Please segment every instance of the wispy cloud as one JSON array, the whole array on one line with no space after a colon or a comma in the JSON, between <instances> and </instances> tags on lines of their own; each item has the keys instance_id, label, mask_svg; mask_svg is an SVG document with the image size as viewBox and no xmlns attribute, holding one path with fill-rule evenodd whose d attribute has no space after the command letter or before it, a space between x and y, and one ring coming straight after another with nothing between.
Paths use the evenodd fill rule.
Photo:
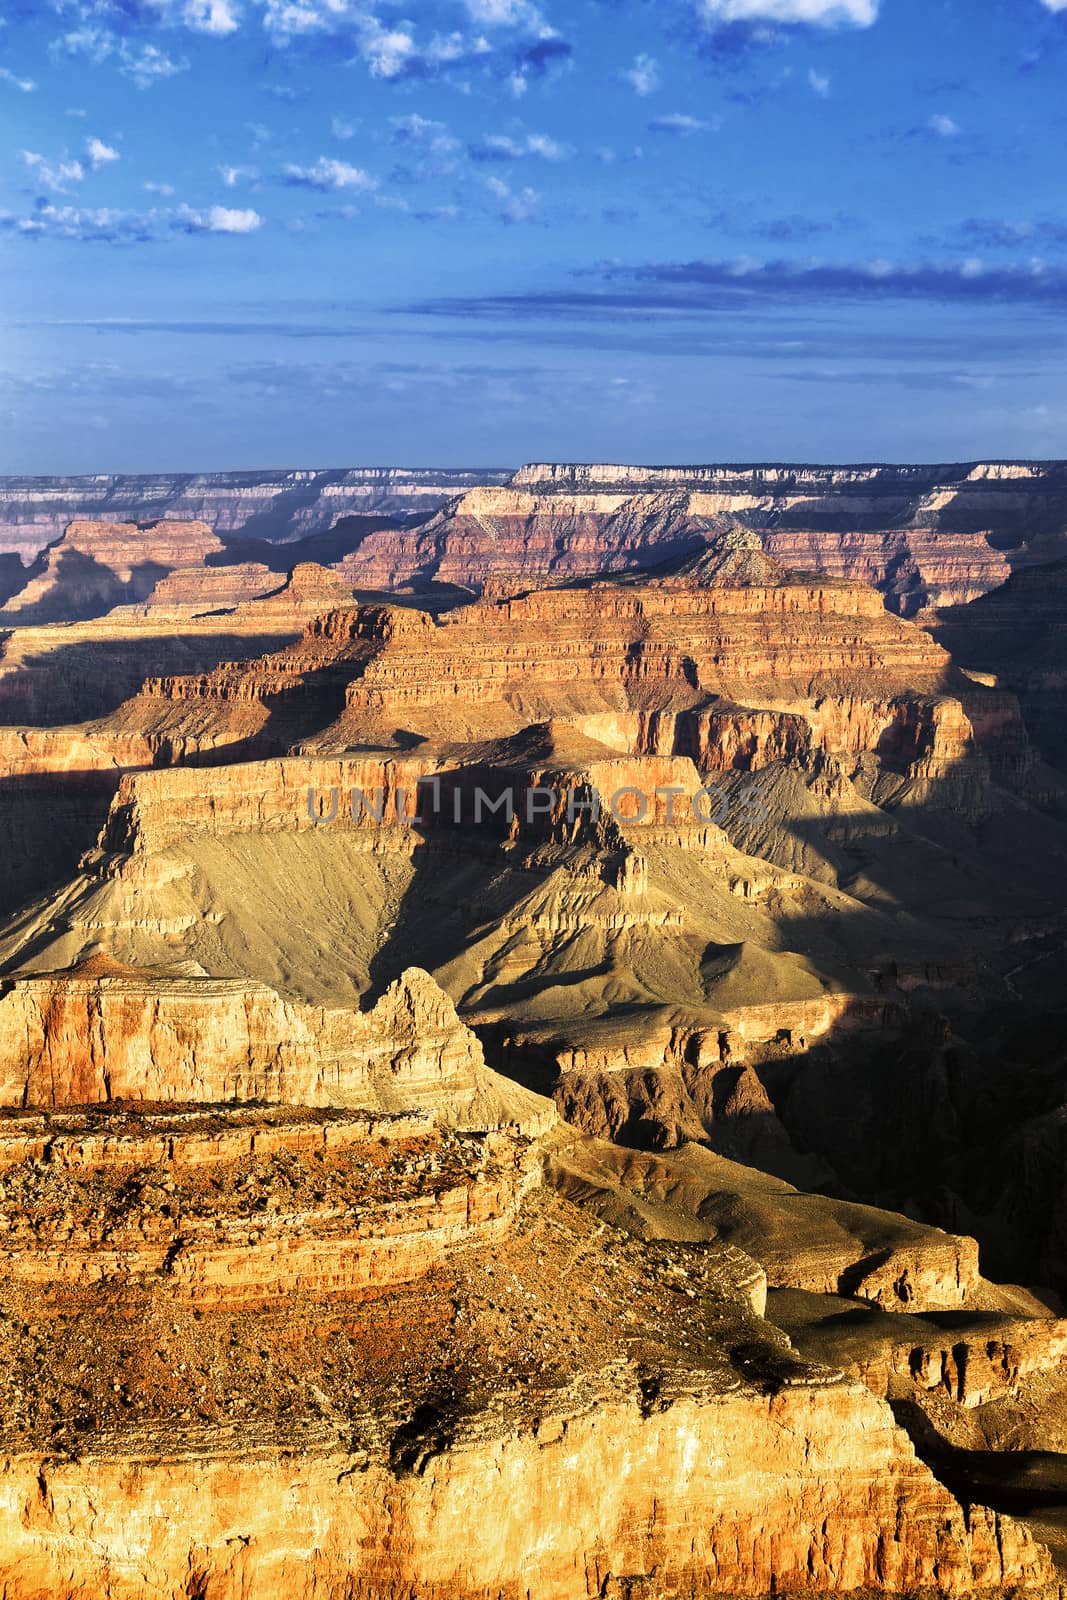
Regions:
<instances>
[{"instance_id":1,"label":"wispy cloud","mask_svg":"<svg viewBox=\"0 0 1067 1600\"><path fill-rule=\"evenodd\" d=\"M529 0L464 0L465 9L474 22L489 27L514 27L519 26L537 30L546 30L546 25L540 8Z\"/></svg>"},{"instance_id":2,"label":"wispy cloud","mask_svg":"<svg viewBox=\"0 0 1067 1600\"><path fill-rule=\"evenodd\" d=\"M1021 246L1062 248L1067 242L1067 220L1047 219L1021 222L1007 219L978 217L966 219L957 230L958 236L969 246L986 249L1017 249Z\"/></svg>"},{"instance_id":3,"label":"wispy cloud","mask_svg":"<svg viewBox=\"0 0 1067 1600\"><path fill-rule=\"evenodd\" d=\"M712 127L711 123L688 114L675 112L653 118L647 125L651 132L684 137L710 131Z\"/></svg>"},{"instance_id":4,"label":"wispy cloud","mask_svg":"<svg viewBox=\"0 0 1067 1600\"><path fill-rule=\"evenodd\" d=\"M639 97L649 96L660 87L662 79L658 61L649 54L639 54L630 67L624 70L620 75L623 80L629 83Z\"/></svg>"},{"instance_id":5,"label":"wispy cloud","mask_svg":"<svg viewBox=\"0 0 1067 1600\"><path fill-rule=\"evenodd\" d=\"M519 138L503 135L490 135L467 147L472 159L479 162L516 161L532 157L555 163L568 159L574 153L570 147L544 134L528 134Z\"/></svg>"},{"instance_id":6,"label":"wispy cloud","mask_svg":"<svg viewBox=\"0 0 1067 1600\"><path fill-rule=\"evenodd\" d=\"M8 212L0 212L0 230L27 238L57 237L90 243L147 244L177 233L193 235L241 235L253 233L263 225L264 219L254 210L215 206L199 209L184 204L171 208L155 208L142 212L125 208L92 207L48 202L38 205L30 215L21 216ZM167 185L144 185L156 193L172 193Z\"/></svg>"},{"instance_id":7,"label":"wispy cloud","mask_svg":"<svg viewBox=\"0 0 1067 1600\"><path fill-rule=\"evenodd\" d=\"M48 190L55 192L62 192L68 189L71 184L79 183L85 179L85 168L82 162L76 159L65 159L57 161L50 161L39 152L23 149L20 153L22 161L32 174L35 180Z\"/></svg>"},{"instance_id":8,"label":"wispy cloud","mask_svg":"<svg viewBox=\"0 0 1067 1600\"><path fill-rule=\"evenodd\" d=\"M538 219L541 203L541 197L538 191L527 185L516 191L501 178L491 177L486 180L486 189L497 203L496 213L502 221L513 223L531 222Z\"/></svg>"},{"instance_id":9,"label":"wispy cloud","mask_svg":"<svg viewBox=\"0 0 1067 1600\"><path fill-rule=\"evenodd\" d=\"M454 150L459 148L459 142L450 135L447 125L443 121L427 118L415 112L391 118L389 124L391 142L398 145L420 144L441 149Z\"/></svg>"},{"instance_id":10,"label":"wispy cloud","mask_svg":"<svg viewBox=\"0 0 1067 1600\"><path fill-rule=\"evenodd\" d=\"M65 156L52 161L39 152L23 149L20 154L23 163L41 186L51 192L64 193L73 185L83 182L88 174L120 160L119 152L94 135L85 141L83 156L77 157Z\"/></svg>"},{"instance_id":11,"label":"wispy cloud","mask_svg":"<svg viewBox=\"0 0 1067 1600\"><path fill-rule=\"evenodd\" d=\"M88 24L65 34L53 41L49 48L54 58L64 56L83 59L95 66L113 60L122 73L143 89L188 70L190 61L184 57L174 57L158 46L150 43L136 42L121 36L110 28Z\"/></svg>"},{"instance_id":12,"label":"wispy cloud","mask_svg":"<svg viewBox=\"0 0 1067 1600\"><path fill-rule=\"evenodd\" d=\"M821 98L829 98L831 91L831 78L827 74L819 72L812 67L808 72L807 79L809 86L815 94Z\"/></svg>"},{"instance_id":13,"label":"wispy cloud","mask_svg":"<svg viewBox=\"0 0 1067 1600\"><path fill-rule=\"evenodd\" d=\"M37 87L34 80L20 77L10 69L6 67L0 67L0 83L4 83L23 93L33 93Z\"/></svg>"},{"instance_id":14,"label":"wispy cloud","mask_svg":"<svg viewBox=\"0 0 1067 1600\"><path fill-rule=\"evenodd\" d=\"M218 170L223 183L228 188L235 188L244 183L252 183L258 180L260 172L256 168L237 165L222 165Z\"/></svg>"},{"instance_id":15,"label":"wispy cloud","mask_svg":"<svg viewBox=\"0 0 1067 1600\"><path fill-rule=\"evenodd\" d=\"M1067 269L1036 264L1006 267L990 266L975 258L953 263L895 263L881 259L855 263L816 263L779 260L705 260L600 268L598 286L553 289L518 295L460 297L423 302L406 308L452 318L627 318L638 312L689 319L716 313L759 312L761 307L795 308L830 303L859 305L898 301L1063 310L1067 303Z\"/></svg>"},{"instance_id":16,"label":"wispy cloud","mask_svg":"<svg viewBox=\"0 0 1067 1600\"><path fill-rule=\"evenodd\" d=\"M222 40L256 28L279 51L302 42L331 41L380 80L399 83L483 73L509 85L515 94L522 94L528 84L568 66L573 48L548 21L540 7L529 0L431 0L412 11L410 21L392 0L375 5L372 0L50 0L51 7L60 17L74 15L79 24L53 42L54 52L112 64L143 87L188 68L189 62L140 37L144 29L153 25L175 32L181 30ZM299 92L283 84L266 85L270 92L290 97Z\"/></svg>"},{"instance_id":17,"label":"wispy cloud","mask_svg":"<svg viewBox=\"0 0 1067 1600\"><path fill-rule=\"evenodd\" d=\"M959 123L948 114L938 113L931 116L925 125L928 131L937 138L948 139L958 138L962 134L962 129Z\"/></svg>"}]
</instances>

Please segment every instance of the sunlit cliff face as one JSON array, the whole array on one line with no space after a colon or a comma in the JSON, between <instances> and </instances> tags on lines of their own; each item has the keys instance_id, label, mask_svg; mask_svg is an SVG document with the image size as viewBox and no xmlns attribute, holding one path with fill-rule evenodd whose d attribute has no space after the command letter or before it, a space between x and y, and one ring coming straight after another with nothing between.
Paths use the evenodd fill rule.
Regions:
<instances>
[{"instance_id":1,"label":"sunlit cliff face","mask_svg":"<svg viewBox=\"0 0 1067 1600\"><path fill-rule=\"evenodd\" d=\"M395 475L170 485L165 516L75 520L11 578L0 658L0 812L9 842L0 896L0 1449L12 1512L0 1568L10 1594L245 1597L314 1587L329 1596L538 1594L664 1600L673 1595L1050 1593L1067 1330L1055 1312L1067 1269L1060 1233L1062 779L1045 758L1058 693L1060 469L532 467L508 483L416 484L421 514L398 511ZM43 506L39 485L7 515Z\"/></svg>"}]
</instances>

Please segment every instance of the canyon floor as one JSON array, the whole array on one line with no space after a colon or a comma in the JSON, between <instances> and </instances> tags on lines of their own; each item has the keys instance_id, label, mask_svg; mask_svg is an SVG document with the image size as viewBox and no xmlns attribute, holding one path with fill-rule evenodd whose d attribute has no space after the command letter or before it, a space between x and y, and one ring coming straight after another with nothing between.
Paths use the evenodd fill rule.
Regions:
<instances>
[{"instance_id":1,"label":"canyon floor","mask_svg":"<svg viewBox=\"0 0 1067 1600\"><path fill-rule=\"evenodd\" d=\"M3 485L0 632L0 1391L0 1593L8 1600L679 1600L708 1595L1061 1595L1067 1580L1067 657L1067 466L994 463L952 468L529 468L501 474L337 473Z\"/></svg>"}]
</instances>

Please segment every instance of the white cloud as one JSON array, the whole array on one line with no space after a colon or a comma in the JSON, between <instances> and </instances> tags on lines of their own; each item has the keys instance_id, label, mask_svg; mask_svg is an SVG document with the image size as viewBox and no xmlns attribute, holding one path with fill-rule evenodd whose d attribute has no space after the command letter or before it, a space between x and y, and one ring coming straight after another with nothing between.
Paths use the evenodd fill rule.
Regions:
<instances>
[{"instance_id":1,"label":"white cloud","mask_svg":"<svg viewBox=\"0 0 1067 1600\"><path fill-rule=\"evenodd\" d=\"M36 180L46 188L56 192L61 192L67 189L70 184L83 181L85 177L85 170L80 160L72 159L65 159L55 163L50 162L42 154L24 149L20 152L23 162L30 170Z\"/></svg>"},{"instance_id":2,"label":"white cloud","mask_svg":"<svg viewBox=\"0 0 1067 1600\"><path fill-rule=\"evenodd\" d=\"M539 134L530 134L518 139L505 135L490 135L470 147L471 154L478 160L518 160L533 156L554 163L568 159L573 152L570 148L547 135Z\"/></svg>"},{"instance_id":3,"label":"white cloud","mask_svg":"<svg viewBox=\"0 0 1067 1600\"><path fill-rule=\"evenodd\" d=\"M110 208L87 208L69 205L57 206L49 204L38 208L33 217L15 220L16 231L28 236L51 233L70 238L93 239L116 237L127 214Z\"/></svg>"},{"instance_id":4,"label":"white cloud","mask_svg":"<svg viewBox=\"0 0 1067 1600\"><path fill-rule=\"evenodd\" d=\"M119 47L120 70L134 81L138 88L146 88L158 81L169 78L189 69L189 61L185 58L174 58L154 45L146 44L139 47L132 46L126 41L122 41Z\"/></svg>"},{"instance_id":5,"label":"white cloud","mask_svg":"<svg viewBox=\"0 0 1067 1600\"><path fill-rule=\"evenodd\" d=\"M331 132L333 137L340 141L348 140L355 136L356 124L345 118L335 115L331 120Z\"/></svg>"},{"instance_id":6,"label":"white cloud","mask_svg":"<svg viewBox=\"0 0 1067 1600\"><path fill-rule=\"evenodd\" d=\"M356 190L374 190L377 186L377 180L363 170L343 161L322 156L310 168L291 163L284 168L285 177L290 183L327 191Z\"/></svg>"},{"instance_id":7,"label":"white cloud","mask_svg":"<svg viewBox=\"0 0 1067 1600\"><path fill-rule=\"evenodd\" d=\"M711 26L741 22L762 22L830 27L841 25L870 26L877 21L880 0L697 0L699 15Z\"/></svg>"},{"instance_id":8,"label":"white cloud","mask_svg":"<svg viewBox=\"0 0 1067 1600\"><path fill-rule=\"evenodd\" d=\"M263 219L254 209L235 209L219 206L214 206L198 211L186 205L178 207L175 215L190 231L224 234L249 234L258 230L263 224Z\"/></svg>"},{"instance_id":9,"label":"white cloud","mask_svg":"<svg viewBox=\"0 0 1067 1600\"><path fill-rule=\"evenodd\" d=\"M220 207L197 209L185 204L142 211L50 203L37 203L32 215L21 217L0 211L0 230L32 238L48 236L125 245L150 242L177 232L199 236L252 234L262 226L264 220L255 210ZM168 185L145 184L145 188L155 193L172 193Z\"/></svg>"},{"instance_id":10,"label":"white cloud","mask_svg":"<svg viewBox=\"0 0 1067 1600\"><path fill-rule=\"evenodd\" d=\"M175 191L173 185L165 182L155 181L150 180L143 184L143 189L148 193L158 195L162 197L170 197L174 195Z\"/></svg>"},{"instance_id":11,"label":"white cloud","mask_svg":"<svg viewBox=\"0 0 1067 1600\"><path fill-rule=\"evenodd\" d=\"M0 81L8 84L23 93L32 93L36 88L35 80L19 77L7 67L0 67Z\"/></svg>"},{"instance_id":12,"label":"white cloud","mask_svg":"<svg viewBox=\"0 0 1067 1600\"><path fill-rule=\"evenodd\" d=\"M324 0L266 0L264 8L264 25L268 32L283 40L293 36L326 31L341 24L350 16L350 9L343 1Z\"/></svg>"},{"instance_id":13,"label":"white cloud","mask_svg":"<svg viewBox=\"0 0 1067 1600\"><path fill-rule=\"evenodd\" d=\"M390 79L400 75L416 52L415 40L411 34L401 29L386 29L375 19L368 19L362 48L364 57L373 76Z\"/></svg>"},{"instance_id":14,"label":"white cloud","mask_svg":"<svg viewBox=\"0 0 1067 1600\"><path fill-rule=\"evenodd\" d=\"M465 0L466 10L474 22L486 26L505 26L526 28L547 35L553 31L547 28L539 8L528 0Z\"/></svg>"},{"instance_id":15,"label":"white cloud","mask_svg":"<svg viewBox=\"0 0 1067 1600\"><path fill-rule=\"evenodd\" d=\"M499 203L499 214L502 219L509 222L522 222L534 220L539 211L541 197L537 190L525 185L520 191L515 191L504 181L496 177L490 177L486 182L486 189Z\"/></svg>"},{"instance_id":16,"label":"white cloud","mask_svg":"<svg viewBox=\"0 0 1067 1600\"><path fill-rule=\"evenodd\" d=\"M390 138L392 144L418 152L420 157L429 158L431 164L426 169L445 170L453 165L451 159L460 148L460 141L451 134L446 123L423 117L417 113L390 118Z\"/></svg>"},{"instance_id":17,"label":"white cloud","mask_svg":"<svg viewBox=\"0 0 1067 1600\"><path fill-rule=\"evenodd\" d=\"M962 131L960 126L952 117L942 114L935 114L929 118L927 125L929 131L939 137L948 139L958 137Z\"/></svg>"},{"instance_id":18,"label":"white cloud","mask_svg":"<svg viewBox=\"0 0 1067 1600\"><path fill-rule=\"evenodd\" d=\"M239 15L231 0L187 0L182 7L182 20L193 30L221 37L232 34L239 28Z\"/></svg>"},{"instance_id":19,"label":"white cloud","mask_svg":"<svg viewBox=\"0 0 1067 1600\"><path fill-rule=\"evenodd\" d=\"M813 92L821 98L829 98L831 91L831 79L828 74L820 73L813 68L808 71L808 83Z\"/></svg>"},{"instance_id":20,"label":"white cloud","mask_svg":"<svg viewBox=\"0 0 1067 1600\"><path fill-rule=\"evenodd\" d=\"M256 180L259 174L257 169L233 165L224 165L219 168L220 175L225 186L229 188L237 187L242 182L251 182Z\"/></svg>"},{"instance_id":21,"label":"white cloud","mask_svg":"<svg viewBox=\"0 0 1067 1600\"><path fill-rule=\"evenodd\" d=\"M394 143L409 143L431 141L447 133L447 125L441 121L423 117L417 111L406 115L390 118Z\"/></svg>"},{"instance_id":22,"label":"white cloud","mask_svg":"<svg viewBox=\"0 0 1067 1600\"><path fill-rule=\"evenodd\" d=\"M86 154L90 167L95 170L103 166L116 162L120 159L119 152L95 136L89 138L86 143Z\"/></svg>"},{"instance_id":23,"label":"white cloud","mask_svg":"<svg viewBox=\"0 0 1067 1600\"><path fill-rule=\"evenodd\" d=\"M686 136L709 131L712 125L708 122L683 113L670 113L653 119L649 124L650 131Z\"/></svg>"},{"instance_id":24,"label":"white cloud","mask_svg":"<svg viewBox=\"0 0 1067 1600\"><path fill-rule=\"evenodd\" d=\"M69 32L52 41L49 47L50 54L54 56L64 55L82 58L95 65L100 64L116 52L119 43L109 29L88 25Z\"/></svg>"},{"instance_id":25,"label":"white cloud","mask_svg":"<svg viewBox=\"0 0 1067 1600\"><path fill-rule=\"evenodd\" d=\"M1055 13L1067 10L1067 0L1042 0L1042 4L1049 10Z\"/></svg>"},{"instance_id":26,"label":"white cloud","mask_svg":"<svg viewBox=\"0 0 1067 1600\"><path fill-rule=\"evenodd\" d=\"M65 34L53 41L49 48L53 57L66 56L84 59L96 66L113 59L124 75L132 79L139 88L146 88L158 81L188 70L189 62L184 58L174 58L153 44L135 45L102 27L88 25Z\"/></svg>"},{"instance_id":27,"label":"white cloud","mask_svg":"<svg viewBox=\"0 0 1067 1600\"><path fill-rule=\"evenodd\" d=\"M635 59L631 67L622 72L621 77L630 83L638 95L643 97L652 93L660 87L661 79L658 61L652 56L640 53Z\"/></svg>"},{"instance_id":28,"label":"white cloud","mask_svg":"<svg viewBox=\"0 0 1067 1600\"><path fill-rule=\"evenodd\" d=\"M147 0L142 11L152 13L151 20L164 27L184 27L194 32L224 37L234 33L240 27L241 11L239 0ZM125 9L122 5L100 4L69 4L57 3L53 0L55 10L73 10L85 19L93 14L104 15ZM146 15L141 20L150 20Z\"/></svg>"},{"instance_id":29,"label":"white cloud","mask_svg":"<svg viewBox=\"0 0 1067 1600\"><path fill-rule=\"evenodd\" d=\"M20 153L22 161L40 185L54 192L65 192L71 184L81 183L90 171L95 171L120 159L119 152L95 136L86 140L84 158L64 157L57 161L51 161L39 152L23 149Z\"/></svg>"}]
</instances>

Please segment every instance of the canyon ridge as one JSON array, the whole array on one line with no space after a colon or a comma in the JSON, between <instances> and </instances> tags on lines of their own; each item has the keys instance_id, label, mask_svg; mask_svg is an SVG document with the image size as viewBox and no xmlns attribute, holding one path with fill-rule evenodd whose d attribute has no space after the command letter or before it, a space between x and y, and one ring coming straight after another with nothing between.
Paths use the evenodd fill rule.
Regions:
<instances>
[{"instance_id":1,"label":"canyon ridge","mask_svg":"<svg viewBox=\"0 0 1067 1600\"><path fill-rule=\"evenodd\" d=\"M1067 462L914 466L528 464L516 471L383 469L0 481L0 1349L0 1592L9 1600L671 1600L779 1595L1063 1597L1067 1555Z\"/></svg>"}]
</instances>

